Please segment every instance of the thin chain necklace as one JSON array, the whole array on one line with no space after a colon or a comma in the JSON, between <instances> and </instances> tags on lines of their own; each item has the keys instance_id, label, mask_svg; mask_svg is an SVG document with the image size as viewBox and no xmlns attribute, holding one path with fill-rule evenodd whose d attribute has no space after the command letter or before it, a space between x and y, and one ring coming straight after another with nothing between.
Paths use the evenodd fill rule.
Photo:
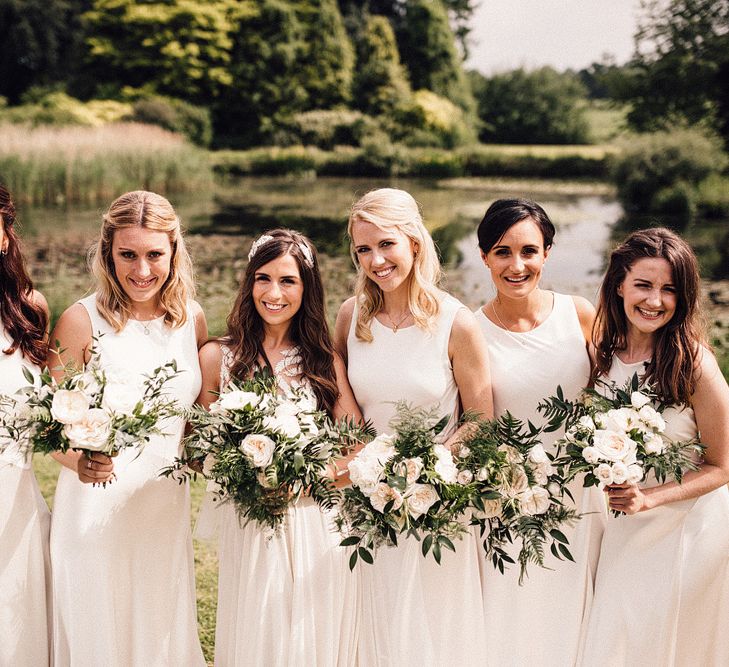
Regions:
<instances>
[{"instance_id":1,"label":"thin chain necklace","mask_svg":"<svg viewBox=\"0 0 729 667\"><path fill-rule=\"evenodd\" d=\"M395 323L391 316L387 311L383 311L387 317L391 324L393 333L397 333L400 327L411 314L409 310L407 310L403 317L399 319L397 323Z\"/></svg>"},{"instance_id":2,"label":"thin chain necklace","mask_svg":"<svg viewBox=\"0 0 729 667\"><path fill-rule=\"evenodd\" d=\"M150 335L150 331L149 324L150 323L160 317L156 315L156 310L151 318L144 320L137 317L132 318L142 326L145 335Z\"/></svg>"},{"instance_id":3,"label":"thin chain necklace","mask_svg":"<svg viewBox=\"0 0 729 667\"><path fill-rule=\"evenodd\" d=\"M542 309L542 300L540 295L540 301L536 316L530 328L523 332L514 332L503 322L496 308L496 303L500 303L498 296L497 296L492 303L492 310L496 318L502 329L514 339L518 341L521 345L525 346L528 344L523 340L524 339L516 334L521 333L527 333L533 331L536 327L538 325Z\"/></svg>"}]
</instances>

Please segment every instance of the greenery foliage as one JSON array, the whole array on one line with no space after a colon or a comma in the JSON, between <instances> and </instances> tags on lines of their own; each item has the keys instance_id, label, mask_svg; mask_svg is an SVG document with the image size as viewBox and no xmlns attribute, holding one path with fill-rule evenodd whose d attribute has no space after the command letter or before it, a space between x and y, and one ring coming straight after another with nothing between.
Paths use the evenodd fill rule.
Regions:
<instances>
[{"instance_id":1,"label":"greenery foliage","mask_svg":"<svg viewBox=\"0 0 729 667\"><path fill-rule=\"evenodd\" d=\"M586 90L577 77L570 73L559 73L551 67L544 67L531 71L519 69L487 78L475 72L469 73L478 105L478 116L482 126L478 136L482 142L563 144L588 143L589 131L585 116L585 104Z\"/></svg>"},{"instance_id":2,"label":"greenery foliage","mask_svg":"<svg viewBox=\"0 0 729 667\"><path fill-rule=\"evenodd\" d=\"M206 147L211 144L213 131L210 111L205 107L193 105L182 100L160 96L149 96L141 98L134 102L131 112L126 119L135 122L157 125L167 130L181 134L197 145Z\"/></svg>"}]
</instances>

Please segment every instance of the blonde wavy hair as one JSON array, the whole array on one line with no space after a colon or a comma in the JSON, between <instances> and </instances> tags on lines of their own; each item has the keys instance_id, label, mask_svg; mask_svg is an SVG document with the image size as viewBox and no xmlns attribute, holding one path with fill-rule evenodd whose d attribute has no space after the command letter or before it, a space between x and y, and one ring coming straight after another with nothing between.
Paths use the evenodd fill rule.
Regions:
<instances>
[{"instance_id":1,"label":"blonde wavy hair","mask_svg":"<svg viewBox=\"0 0 729 667\"><path fill-rule=\"evenodd\" d=\"M103 217L100 237L96 246L91 249L89 257L92 272L96 279L97 308L106 321L117 331L121 330L132 315L131 302L116 276L112 254L113 235L117 230L136 226L151 230L167 233L172 251L169 275L160 292L160 303L165 312L165 320L173 329L182 326L187 320L187 305L195 293L192 261L186 248L178 217L169 201L160 195L145 191L133 191L122 195L113 202Z\"/></svg>"},{"instance_id":2,"label":"blonde wavy hair","mask_svg":"<svg viewBox=\"0 0 729 667\"><path fill-rule=\"evenodd\" d=\"M416 250L412 269L408 279L408 304L417 326L427 331L431 329L440 311L440 291L438 287L442 274L441 267L433 240L424 225L418 204L410 194L400 189L382 188L369 191L351 207L348 223L348 235L350 239L350 253L357 270L355 294L359 306L355 328L355 333L358 339L368 342L373 340L370 326L373 318L383 308L384 300L382 291L362 270L355 248L352 232L354 222L368 222L385 231L394 229L402 233L412 241Z\"/></svg>"}]
</instances>

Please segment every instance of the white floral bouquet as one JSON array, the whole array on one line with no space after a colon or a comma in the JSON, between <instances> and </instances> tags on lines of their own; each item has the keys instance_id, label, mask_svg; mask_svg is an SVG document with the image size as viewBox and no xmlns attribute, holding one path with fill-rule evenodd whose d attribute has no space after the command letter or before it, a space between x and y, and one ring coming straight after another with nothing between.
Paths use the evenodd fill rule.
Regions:
<instances>
[{"instance_id":1,"label":"white floral bouquet","mask_svg":"<svg viewBox=\"0 0 729 667\"><path fill-rule=\"evenodd\" d=\"M439 564L443 547L455 551L453 540L467 530L468 522L464 515L468 504L467 480L460 477L451 452L437 437L448 422L448 417L439 421L435 414L400 403L397 407L397 414L390 424L394 434L381 434L365 446L348 465L352 487L345 490L337 521L338 527L343 536L341 546L354 547L349 563L352 570L359 559L371 564L376 550L381 545L397 545L399 535L404 533L422 541L422 556L430 552Z\"/></svg>"},{"instance_id":2,"label":"white floral bouquet","mask_svg":"<svg viewBox=\"0 0 729 667\"><path fill-rule=\"evenodd\" d=\"M580 516L564 497L569 496L564 479L554 464L554 455L546 451L540 441L542 430L531 424L526 425L507 412L497 419L490 421L474 421L471 435L463 441L458 454L459 477L469 481L472 510L472 524L480 526L480 533L486 556L502 574L506 565L519 562L521 583L530 563L543 566L546 545L557 559L573 560L566 537L560 528L574 523ZM514 554L509 545L518 545L518 553Z\"/></svg>"},{"instance_id":3,"label":"white floral bouquet","mask_svg":"<svg viewBox=\"0 0 729 667\"><path fill-rule=\"evenodd\" d=\"M634 374L622 388L612 383L601 382L605 393L590 388L584 390L578 401L566 401L560 388L539 407L550 420L550 428L555 429L564 423L566 427L565 437L557 443L565 450L555 463L562 469L567 480L584 473L584 485L603 488L612 484L638 484L651 473L660 484L670 477L680 484L684 471L697 469L705 448L698 440L671 441L665 434L666 425L663 414L676 408L664 404L648 386L640 386L638 375ZM615 517L623 513L613 511Z\"/></svg>"},{"instance_id":4,"label":"white floral bouquet","mask_svg":"<svg viewBox=\"0 0 729 667\"><path fill-rule=\"evenodd\" d=\"M70 449L104 453L111 456L128 447L143 447L152 435L161 433L161 422L177 413L176 404L165 395L165 384L178 373L174 360L158 368L140 382L122 372L102 369L93 350L91 360L80 372L65 366L62 380L56 381L47 368L36 378L25 368L24 373L29 385L20 389L14 395L2 397L2 415L0 419L6 442L17 442L24 454L39 453L64 452Z\"/></svg>"},{"instance_id":5,"label":"white floral bouquet","mask_svg":"<svg viewBox=\"0 0 729 667\"><path fill-rule=\"evenodd\" d=\"M199 407L192 408L186 416L193 429L184 442L185 455L161 473L166 476L173 476L181 482L200 470L205 478L212 480L216 499L234 504L242 521L256 520L264 528L278 530L283 524L288 509L305 493L326 509L333 508L340 496L327 473L336 460L349 448L372 433L367 426L359 426L346 421L336 422L318 409L313 394L303 389L292 389L286 394L279 394L276 379L269 372L261 371L240 385L231 383L211 406L209 411Z\"/></svg>"}]
</instances>

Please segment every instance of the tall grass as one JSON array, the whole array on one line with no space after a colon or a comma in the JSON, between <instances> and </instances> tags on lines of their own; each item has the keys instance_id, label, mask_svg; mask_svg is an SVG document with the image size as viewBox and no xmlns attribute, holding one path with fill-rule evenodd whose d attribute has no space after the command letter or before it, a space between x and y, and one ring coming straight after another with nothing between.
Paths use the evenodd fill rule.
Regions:
<instances>
[{"instance_id":1,"label":"tall grass","mask_svg":"<svg viewBox=\"0 0 729 667\"><path fill-rule=\"evenodd\" d=\"M5 124L0 125L0 179L20 202L39 204L80 203L91 204L106 203L125 191L140 189L152 190L164 194L189 191L208 186L212 177L207 153L188 144L182 137L158 127L134 123L118 123L97 127L35 127Z\"/></svg>"}]
</instances>

